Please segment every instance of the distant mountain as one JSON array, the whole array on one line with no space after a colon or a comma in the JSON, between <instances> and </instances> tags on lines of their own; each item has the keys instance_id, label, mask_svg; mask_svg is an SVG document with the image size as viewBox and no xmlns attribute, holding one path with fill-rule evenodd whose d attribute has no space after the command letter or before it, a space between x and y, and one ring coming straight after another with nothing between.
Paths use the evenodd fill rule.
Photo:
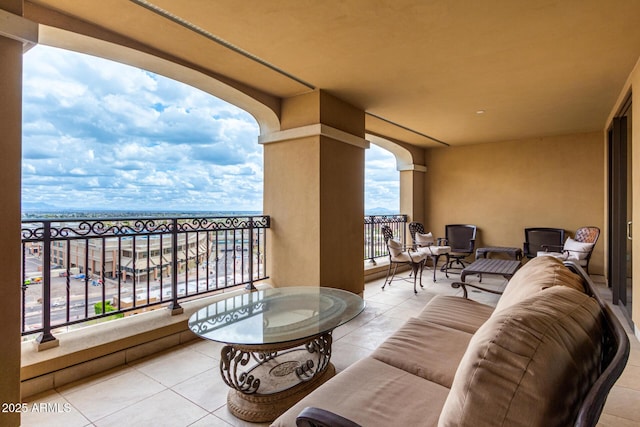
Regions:
<instances>
[{"instance_id":1,"label":"distant mountain","mask_svg":"<svg viewBox=\"0 0 640 427\"><path fill-rule=\"evenodd\" d=\"M59 211L62 209L57 206L43 202L28 202L22 201L22 211L25 212L51 211Z\"/></svg>"},{"instance_id":2,"label":"distant mountain","mask_svg":"<svg viewBox=\"0 0 640 427\"><path fill-rule=\"evenodd\" d=\"M375 207L377 208L366 209L365 211L365 215L393 215L398 214L398 210L391 210L386 208L380 207Z\"/></svg>"}]
</instances>

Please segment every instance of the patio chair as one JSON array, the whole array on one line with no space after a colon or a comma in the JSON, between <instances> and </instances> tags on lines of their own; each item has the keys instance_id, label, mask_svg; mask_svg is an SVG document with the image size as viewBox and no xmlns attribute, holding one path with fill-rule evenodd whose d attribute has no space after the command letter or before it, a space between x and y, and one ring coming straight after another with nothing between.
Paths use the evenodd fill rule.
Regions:
<instances>
[{"instance_id":1,"label":"patio chair","mask_svg":"<svg viewBox=\"0 0 640 427\"><path fill-rule=\"evenodd\" d=\"M423 224L418 222L411 222L409 225L409 230L413 243L413 249L425 254L427 258L431 259L433 264L433 281L436 282L436 272L438 261L441 256L445 256L446 260L444 266L444 271L447 278L448 278L448 270L447 266L449 262L449 254L451 250L450 246L441 245L441 238L436 242L433 237L432 233L425 233Z\"/></svg>"},{"instance_id":2,"label":"patio chair","mask_svg":"<svg viewBox=\"0 0 640 427\"><path fill-rule=\"evenodd\" d=\"M528 258L533 258L537 256L539 252L549 252L549 248L561 248L564 241L564 229L542 227L524 228L525 236L525 241L523 247L524 256Z\"/></svg>"},{"instance_id":3,"label":"patio chair","mask_svg":"<svg viewBox=\"0 0 640 427\"><path fill-rule=\"evenodd\" d=\"M419 283L422 289L422 273L426 258L426 254L410 249L412 248L405 248L401 242L393 238L393 233L390 227L385 225L381 229L388 250L389 258L389 266L385 280L382 289L393 280L409 280L402 277L396 278L395 276L399 265L409 265L412 271L414 287L414 293L418 294L416 286L419 277Z\"/></svg>"},{"instance_id":4,"label":"patio chair","mask_svg":"<svg viewBox=\"0 0 640 427\"><path fill-rule=\"evenodd\" d=\"M452 248L449 254L448 269L452 268L454 263L460 265L463 269L465 266L465 258L474 253L475 244L477 229L476 225L460 224L450 224L445 226L445 243Z\"/></svg>"},{"instance_id":5,"label":"patio chair","mask_svg":"<svg viewBox=\"0 0 640 427\"><path fill-rule=\"evenodd\" d=\"M573 261L580 265L588 273L589 262L594 248L600 233L600 228L593 226L587 226L576 229L575 238L568 237L562 246L554 246L548 245L543 247L543 251L539 252L538 255L554 256L564 261Z\"/></svg>"}]
</instances>

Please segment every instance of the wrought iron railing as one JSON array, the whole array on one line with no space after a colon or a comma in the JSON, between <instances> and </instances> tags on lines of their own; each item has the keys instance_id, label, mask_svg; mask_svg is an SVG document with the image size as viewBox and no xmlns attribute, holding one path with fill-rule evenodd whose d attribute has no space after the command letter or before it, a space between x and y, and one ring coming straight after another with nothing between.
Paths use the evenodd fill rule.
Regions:
<instances>
[{"instance_id":1,"label":"wrought iron railing","mask_svg":"<svg viewBox=\"0 0 640 427\"><path fill-rule=\"evenodd\" d=\"M387 256L387 248L381 230L382 226L386 225L392 228L394 237L401 239L402 243L406 244L406 229L407 215L370 215L364 217L364 228L365 244L364 259L369 260L372 264L376 264L375 259L380 257Z\"/></svg>"},{"instance_id":2,"label":"wrought iron railing","mask_svg":"<svg viewBox=\"0 0 640 427\"><path fill-rule=\"evenodd\" d=\"M253 289L253 282L267 278L265 258L266 238L265 229L270 227L270 216L234 216L230 217L180 217L26 220L22 222L22 335L40 333L39 342L54 340L52 329L143 310L163 304L174 310L180 310L179 301L241 284Z\"/></svg>"}]
</instances>

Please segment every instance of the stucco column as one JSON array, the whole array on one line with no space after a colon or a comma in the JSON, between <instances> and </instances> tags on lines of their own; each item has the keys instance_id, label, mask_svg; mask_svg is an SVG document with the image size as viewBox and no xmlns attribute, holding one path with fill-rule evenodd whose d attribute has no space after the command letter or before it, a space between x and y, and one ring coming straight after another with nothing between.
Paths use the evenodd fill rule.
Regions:
<instances>
[{"instance_id":1,"label":"stucco column","mask_svg":"<svg viewBox=\"0 0 640 427\"><path fill-rule=\"evenodd\" d=\"M20 333L21 305L20 269L21 261L20 231L21 227L21 141L22 101L22 56L24 43L19 39L34 28L22 20L22 0L0 0L0 12L2 16L0 24L0 127L2 134L0 141L0 180L2 187L0 209L0 270L0 299L2 306L0 313L0 340L2 347L0 354L0 403L20 403L20 381L21 337ZM0 426L18 426L20 422L20 414L16 411L1 411L0 416Z\"/></svg>"},{"instance_id":2,"label":"stucco column","mask_svg":"<svg viewBox=\"0 0 640 427\"><path fill-rule=\"evenodd\" d=\"M408 222L415 221L423 223L428 229L429 225L425 223L426 220L424 212L425 204L424 181L427 168L425 166L412 164L413 165L403 166L398 168L400 173L400 213L408 215Z\"/></svg>"},{"instance_id":3,"label":"stucco column","mask_svg":"<svg viewBox=\"0 0 640 427\"><path fill-rule=\"evenodd\" d=\"M274 286L292 286L299 285L335 287L362 294L364 287L363 263L364 237L363 233L364 209L364 150L369 146L364 137L364 112L322 91L316 91L282 101L281 131L261 136L259 141L264 144L264 213L271 216L271 226L267 238L267 272Z\"/></svg>"}]
</instances>

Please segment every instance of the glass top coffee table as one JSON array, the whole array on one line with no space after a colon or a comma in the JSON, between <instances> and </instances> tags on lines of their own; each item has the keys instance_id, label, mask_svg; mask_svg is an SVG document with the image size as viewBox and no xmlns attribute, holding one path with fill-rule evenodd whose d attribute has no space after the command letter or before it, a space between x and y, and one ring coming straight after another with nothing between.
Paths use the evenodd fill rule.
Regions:
<instances>
[{"instance_id":1,"label":"glass top coffee table","mask_svg":"<svg viewBox=\"0 0 640 427\"><path fill-rule=\"evenodd\" d=\"M188 323L189 328L200 337L225 344L221 351L220 370L223 379L230 388L227 401L229 410L237 417L250 422L270 422L296 402L335 374L335 369L330 362L333 329L351 320L364 309L365 305L363 298L350 292L338 289L321 287L283 287L250 292L224 299L201 309L191 316Z\"/></svg>"}]
</instances>

